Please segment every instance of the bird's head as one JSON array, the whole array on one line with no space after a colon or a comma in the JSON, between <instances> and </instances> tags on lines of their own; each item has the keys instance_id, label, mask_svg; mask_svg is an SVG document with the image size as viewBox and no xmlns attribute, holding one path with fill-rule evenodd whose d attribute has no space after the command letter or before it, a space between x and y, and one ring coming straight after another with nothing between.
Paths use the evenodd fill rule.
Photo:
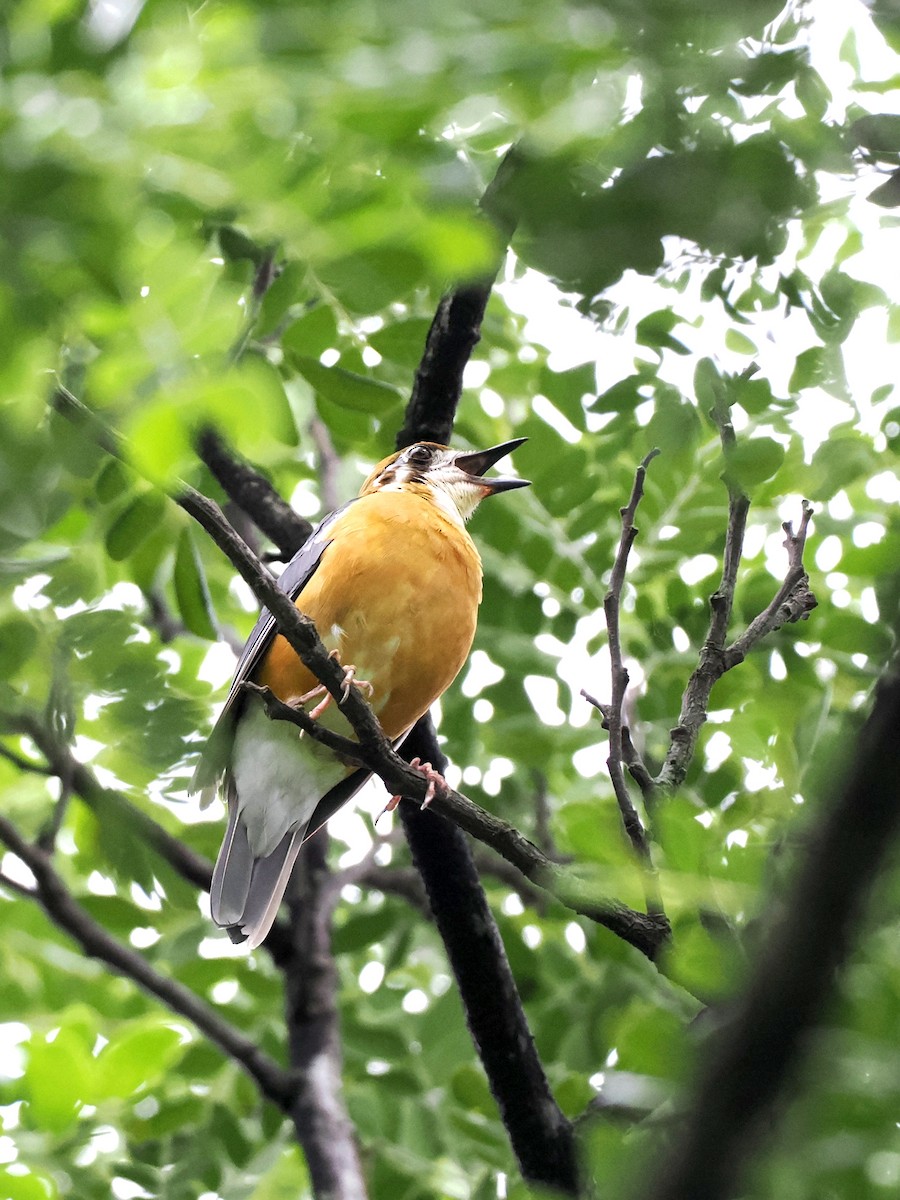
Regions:
<instances>
[{"instance_id":1,"label":"bird's head","mask_svg":"<svg viewBox=\"0 0 900 1200\"><path fill-rule=\"evenodd\" d=\"M518 438L478 452L460 451L432 442L418 442L380 462L360 489L360 497L377 491L407 491L424 495L458 520L465 521L471 516L480 501L488 495L529 485L530 481L512 476L485 477L486 470L528 439Z\"/></svg>"}]
</instances>

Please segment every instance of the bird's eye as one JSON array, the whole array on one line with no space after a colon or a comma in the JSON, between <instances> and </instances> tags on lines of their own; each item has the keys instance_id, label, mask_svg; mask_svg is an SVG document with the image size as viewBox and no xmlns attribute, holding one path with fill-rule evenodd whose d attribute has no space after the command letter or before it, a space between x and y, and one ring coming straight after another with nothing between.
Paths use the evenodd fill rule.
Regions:
<instances>
[{"instance_id":1,"label":"bird's eye","mask_svg":"<svg viewBox=\"0 0 900 1200\"><path fill-rule=\"evenodd\" d=\"M419 464L424 464L430 461L431 453L427 447L423 446L415 446L410 450L408 455L409 461Z\"/></svg>"}]
</instances>

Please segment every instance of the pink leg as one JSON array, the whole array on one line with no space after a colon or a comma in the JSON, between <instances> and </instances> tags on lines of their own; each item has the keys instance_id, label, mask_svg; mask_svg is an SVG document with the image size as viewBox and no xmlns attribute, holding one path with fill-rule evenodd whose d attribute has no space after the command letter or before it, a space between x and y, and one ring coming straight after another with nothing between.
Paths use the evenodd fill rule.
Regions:
<instances>
[{"instance_id":1,"label":"pink leg","mask_svg":"<svg viewBox=\"0 0 900 1200\"><path fill-rule=\"evenodd\" d=\"M408 762L410 766L421 773L427 781L426 793L421 805L422 810L430 805L435 795L449 791L449 787L441 774L433 768L430 762L423 763L418 756ZM399 803L402 797L394 794L390 799L385 807L376 819L376 823L385 813L393 811Z\"/></svg>"},{"instance_id":2,"label":"pink leg","mask_svg":"<svg viewBox=\"0 0 900 1200\"><path fill-rule=\"evenodd\" d=\"M298 703L303 704L319 696L324 697L309 713L310 719L317 720L332 702L332 696L323 684L319 684L299 698ZM355 678L357 667L348 664L344 669L344 682L342 688L342 702L348 698L351 686L355 686L367 692L370 699L373 693L373 685L367 680L359 680ZM329 653L329 657L339 661L339 652L336 648Z\"/></svg>"}]
</instances>

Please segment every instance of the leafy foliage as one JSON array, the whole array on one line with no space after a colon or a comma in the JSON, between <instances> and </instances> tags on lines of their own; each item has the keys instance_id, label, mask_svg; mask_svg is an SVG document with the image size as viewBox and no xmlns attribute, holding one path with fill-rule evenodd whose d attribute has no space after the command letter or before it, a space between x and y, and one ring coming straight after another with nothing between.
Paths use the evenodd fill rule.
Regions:
<instances>
[{"instance_id":1,"label":"leafy foliage","mask_svg":"<svg viewBox=\"0 0 900 1200\"><path fill-rule=\"evenodd\" d=\"M655 445L624 600L623 631L635 686L633 724L649 763L660 762L706 627L726 535L726 477L750 493L753 509L732 624L741 631L769 601L785 568L779 528L808 496L817 509L809 570L819 606L807 626L784 628L719 684L686 786L654 815L653 848L675 937L664 975L603 930L486 872L485 883L553 1090L568 1116L580 1116L601 1082L624 1112L653 1110L689 1075L699 1002L733 994L785 875L833 775L852 753L852 727L893 647L900 541L895 475L900 420L887 357L900 325L880 265L889 226L857 203L858 178L897 167L897 117L875 109L896 78L866 79L853 27L839 49L848 98L833 97L811 53L812 17L803 4L779 14L779 4L467 4L271 3L102 5L26 0L10 11L1 148L4 174L0 474L0 722L7 751L41 765L35 741L18 735L23 715L38 721L112 790L68 803L54 859L88 914L279 1059L284 1057L281 977L268 957L233 954L198 908L196 890L141 837L125 801L209 858L220 838L220 810L201 815L183 788L224 679L212 641L240 642L255 616L229 565L158 489L181 477L223 499L192 447L196 431L210 422L309 517L322 511L319 422L337 458L340 499L391 449L437 299L450 284L492 272L503 249L494 222L515 228L509 266L489 305L455 435L475 447L527 435L515 463L534 488L484 505L472 525L485 565L484 602L473 664L441 703L440 733L467 794L540 840L535 794L547 794L554 845L625 904L644 900L603 767L605 740L579 689L608 694L602 603L636 463ZM309 1184L290 1130L238 1068L179 1017L83 955L31 900L5 887L0 1022L16 1061L1 1083L6 1191L18 1200L61 1195L298 1196ZM347 1101L374 1196L488 1196L515 1166L434 930L387 877L349 889L334 919ZM898 1181L896 1031L900 992L894 879L886 880L771 1155L758 1163L755 1195L877 1195ZM612 1118L590 1124L584 1139L599 1188L613 1197L638 1173L648 1134ZM62 782L0 757L3 813L32 839L51 827ZM45 405L52 372L129 440L130 466L117 463ZM545 302L543 317L567 321L558 339L518 311L539 270L571 294ZM335 827L331 858L360 854L371 833L355 818ZM726 462L708 411L725 394L740 441ZM896 21L875 4L873 20L896 49ZM390 841L378 853L391 869L407 865L403 847Z\"/></svg>"}]
</instances>

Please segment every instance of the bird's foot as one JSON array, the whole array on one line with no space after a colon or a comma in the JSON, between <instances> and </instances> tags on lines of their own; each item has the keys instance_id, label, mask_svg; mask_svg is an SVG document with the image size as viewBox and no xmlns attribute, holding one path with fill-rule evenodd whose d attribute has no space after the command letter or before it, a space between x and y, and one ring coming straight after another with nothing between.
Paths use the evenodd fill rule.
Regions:
<instances>
[{"instance_id":1,"label":"bird's foot","mask_svg":"<svg viewBox=\"0 0 900 1200\"><path fill-rule=\"evenodd\" d=\"M436 794L445 794L450 790L449 786L441 773L434 769L430 762L423 763L418 756L410 760L409 765L423 775L427 782L426 793L421 805L422 809L428 807Z\"/></svg>"},{"instance_id":2,"label":"bird's foot","mask_svg":"<svg viewBox=\"0 0 900 1200\"><path fill-rule=\"evenodd\" d=\"M425 777L427 784L426 793L421 805L423 810L430 805L435 795L449 791L449 786L441 773L435 770L430 762L423 763L418 756L409 761L409 766L416 770ZM402 797L398 794L392 796L385 807L376 819L376 824L385 813L393 811L399 803Z\"/></svg>"},{"instance_id":3,"label":"bird's foot","mask_svg":"<svg viewBox=\"0 0 900 1200\"><path fill-rule=\"evenodd\" d=\"M324 684L319 684L308 692L299 697L298 703L302 704L321 696L321 700L308 714L311 720L317 720L332 702L333 697ZM341 691L342 695L341 703L345 702L349 696L351 685L367 692L370 699L374 690L371 681L356 679L357 668L353 664L345 666L341 663L344 673L344 680ZM340 662L339 650L335 649L329 652L329 657Z\"/></svg>"}]
</instances>

